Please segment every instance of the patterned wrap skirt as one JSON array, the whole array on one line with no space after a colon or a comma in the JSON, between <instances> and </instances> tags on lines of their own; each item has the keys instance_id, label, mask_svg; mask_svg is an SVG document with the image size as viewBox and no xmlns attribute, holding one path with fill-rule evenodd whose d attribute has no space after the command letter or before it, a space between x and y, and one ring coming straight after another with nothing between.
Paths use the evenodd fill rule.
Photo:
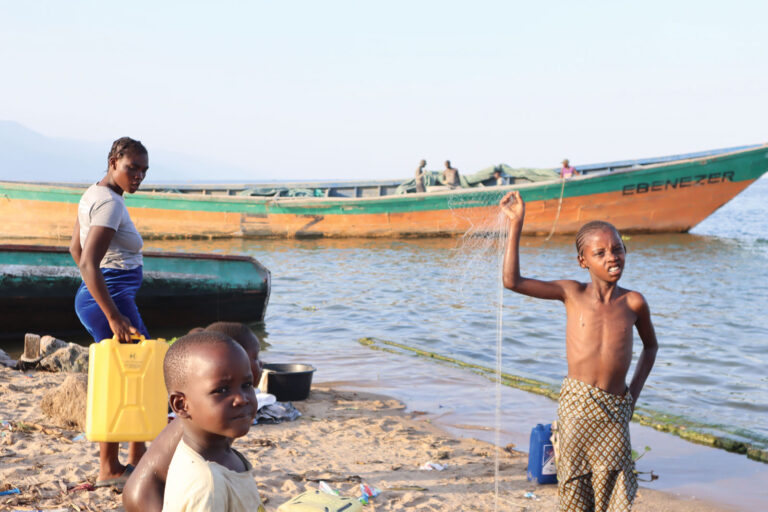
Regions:
<instances>
[{"instance_id":1,"label":"patterned wrap skirt","mask_svg":"<svg viewBox=\"0 0 768 512\"><path fill-rule=\"evenodd\" d=\"M632 459L629 426L632 414L632 397L628 390L621 396L612 394L578 380L565 378L559 396L557 429L558 445L557 473L560 511L630 511L637 490L637 482Z\"/></svg>"}]
</instances>

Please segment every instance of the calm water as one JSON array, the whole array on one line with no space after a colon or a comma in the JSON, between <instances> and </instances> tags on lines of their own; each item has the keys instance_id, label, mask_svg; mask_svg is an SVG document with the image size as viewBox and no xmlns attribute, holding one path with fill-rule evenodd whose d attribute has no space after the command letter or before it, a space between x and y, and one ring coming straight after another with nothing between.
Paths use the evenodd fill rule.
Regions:
<instances>
[{"instance_id":1,"label":"calm water","mask_svg":"<svg viewBox=\"0 0 768 512\"><path fill-rule=\"evenodd\" d=\"M267 340L285 352L320 350L343 357L346 352L359 350L358 338L377 337L495 368L499 278L498 258L489 240L428 239L424 240L286 240L147 243L150 247L179 250L202 250L251 254L272 270L273 288L266 319ZM631 236L626 242L629 251L622 286L641 291L650 304L660 345L657 361L641 398L642 409L682 416L686 421L706 424L705 429L768 447L768 317L765 313L768 302L768 180L763 178L688 234ZM503 371L559 385L566 372L564 344L564 308L560 302L536 300L505 291L503 307ZM524 238L521 256L523 273L545 279L566 278L588 280L588 274L577 266L572 237L545 239ZM388 358L389 354L371 351L371 357ZM436 378L443 368L435 364ZM636 336L636 357L641 344Z\"/></svg>"},{"instance_id":2,"label":"calm water","mask_svg":"<svg viewBox=\"0 0 768 512\"><path fill-rule=\"evenodd\" d=\"M384 339L493 368L496 364L496 351L499 286L499 257L492 240L423 239L419 240L250 240L147 242L147 249L240 253L255 256L272 271L273 288L266 318L267 341L283 354L323 352L324 380L349 379L355 370L344 366L344 356L365 357L366 350L382 369L402 364L394 355L362 348L356 341L364 336ZM631 236L626 242L629 251L622 285L643 292L650 305L660 345L659 355L638 407L645 410L678 415L688 422L706 424L699 428L768 448L768 317L765 313L768 300L768 179L760 180L688 234ZM566 372L564 342L565 310L560 302L535 300L507 291L503 293L502 371L537 379L557 387ZM523 238L520 264L525 274L545 279L568 278L587 281L589 275L577 266L572 238ZM434 364L434 379L441 379L447 369ZM641 344L636 336L636 357ZM493 426L493 419L486 419L488 428Z\"/></svg>"}]
</instances>

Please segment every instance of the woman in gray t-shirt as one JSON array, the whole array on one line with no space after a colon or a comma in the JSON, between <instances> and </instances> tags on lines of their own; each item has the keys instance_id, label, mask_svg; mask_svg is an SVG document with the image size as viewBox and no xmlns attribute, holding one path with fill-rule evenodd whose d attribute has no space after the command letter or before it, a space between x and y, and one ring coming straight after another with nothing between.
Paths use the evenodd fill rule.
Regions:
<instances>
[{"instance_id":1,"label":"woman in gray t-shirt","mask_svg":"<svg viewBox=\"0 0 768 512\"><path fill-rule=\"evenodd\" d=\"M125 205L123 194L136 192L146 175L148 167L148 152L141 142L126 137L115 140L108 156L108 173L97 183L90 186L82 196L78 208L78 215L69 251L79 268L83 280L75 298L75 309L81 321L97 343L114 335L120 342L131 342L131 335L141 334L150 337L135 304L135 296L142 282L142 239L131 220ZM100 470L95 487L108 486L122 487L133 467L145 452L145 443L131 442L129 449L129 464L123 467L118 460L119 443L100 443Z\"/></svg>"}]
</instances>

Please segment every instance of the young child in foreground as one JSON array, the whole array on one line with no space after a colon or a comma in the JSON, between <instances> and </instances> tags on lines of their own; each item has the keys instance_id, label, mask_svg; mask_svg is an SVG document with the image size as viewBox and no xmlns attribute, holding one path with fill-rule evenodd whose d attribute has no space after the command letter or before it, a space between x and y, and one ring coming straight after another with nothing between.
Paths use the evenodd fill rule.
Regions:
<instances>
[{"instance_id":1,"label":"young child in foreground","mask_svg":"<svg viewBox=\"0 0 768 512\"><path fill-rule=\"evenodd\" d=\"M657 342L648 305L642 294L617 286L625 265L625 247L616 228L606 222L596 221L585 224L577 234L576 243L579 265L590 272L591 283L568 280L544 281L520 276L519 245L526 207L518 191L503 196L499 206L510 220L509 237L504 259L503 283L506 288L531 297L562 301L567 309L566 350L568 372L560 391L557 427L560 445L557 466L559 511L630 511L637 489L629 433L629 424L638 398L654 363L657 351ZM637 330L643 345L630 386L625 383L632 359L633 325Z\"/></svg>"},{"instance_id":2,"label":"young child in foreground","mask_svg":"<svg viewBox=\"0 0 768 512\"><path fill-rule=\"evenodd\" d=\"M171 407L183 427L183 433L169 466L163 501L163 511L232 512L264 511L250 464L240 453L231 447L232 439L247 435L257 411L251 366L245 350L226 335L216 332L204 331L183 336L170 347L165 357L163 369Z\"/></svg>"},{"instance_id":3,"label":"young child in foreground","mask_svg":"<svg viewBox=\"0 0 768 512\"><path fill-rule=\"evenodd\" d=\"M171 421L152 443L132 473L125 486L122 496L123 504L127 512L161 512L165 485L170 462L183 434L182 421ZM237 322L220 322L209 324L205 329L195 328L189 332L211 331L221 333L231 338L243 347L247 355L254 378L254 383L258 382L262 371L262 364L260 360L260 341L247 325Z\"/></svg>"}]
</instances>

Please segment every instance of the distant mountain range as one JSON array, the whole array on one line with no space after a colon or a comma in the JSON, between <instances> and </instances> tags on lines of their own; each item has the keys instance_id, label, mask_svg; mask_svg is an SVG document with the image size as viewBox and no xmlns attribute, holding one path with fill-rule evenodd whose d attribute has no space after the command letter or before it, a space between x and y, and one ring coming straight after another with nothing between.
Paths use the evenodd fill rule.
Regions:
<instances>
[{"instance_id":1,"label":"distant mountain range","mask_svg":"<svg viewBox=\"0 0 768 512\"><path fill-rule=\"evenodd\" d=\"M31 130L16 122L0 120L0 180L50 182L96 182L106 170L106 157L113 141L95 142L72 139L48 137ZM246 169L189 155L155 149L150 149L150 171L147 177L147 182L164 183L205 182L220 181L228 177L241 182L263 181L264 177Z\"/></svg>"}]
</instances>

